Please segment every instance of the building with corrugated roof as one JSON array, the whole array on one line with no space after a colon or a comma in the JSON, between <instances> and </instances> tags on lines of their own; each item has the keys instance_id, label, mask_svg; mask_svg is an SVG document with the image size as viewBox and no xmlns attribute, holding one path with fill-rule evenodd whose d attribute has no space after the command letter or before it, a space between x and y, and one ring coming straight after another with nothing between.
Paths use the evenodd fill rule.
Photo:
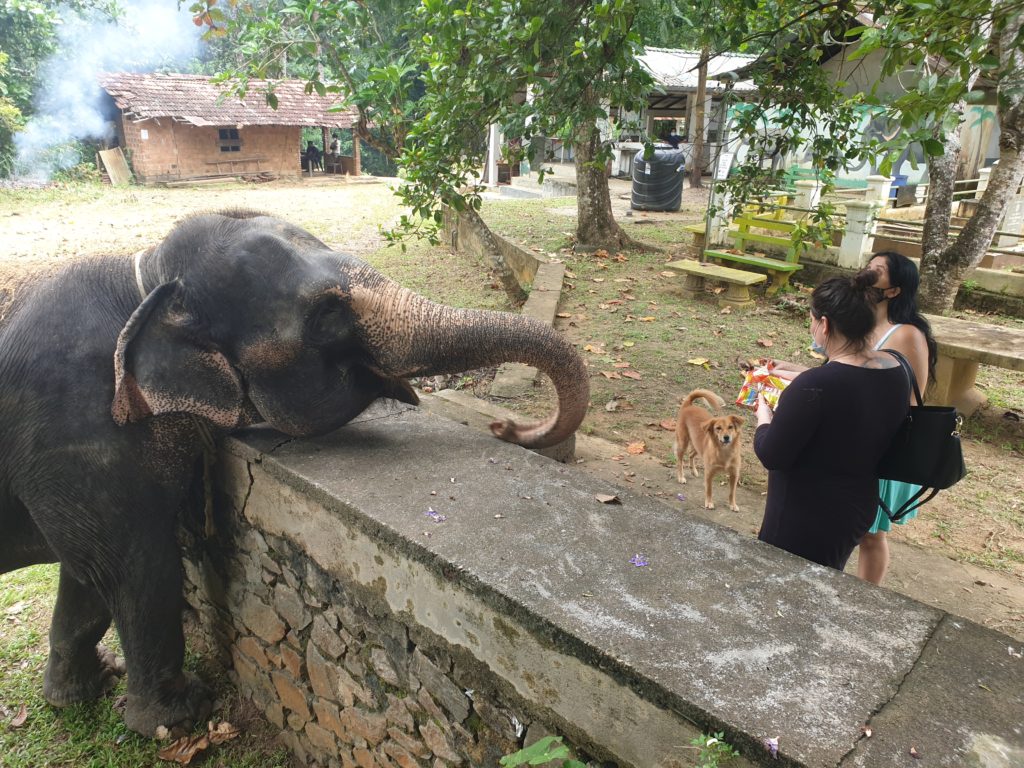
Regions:
<instances>
[{"instance_id":1,"label":"building with corrugated roof","mask_svg":"<svg viewBox=\"0 0 1024 768\"><path fill-rule=\"evenodd\" d=\"M638 126L637 132L623 134L614 146L613 174L629 176L633 156L642 149L643 139L665 140L670 134L681 137L680 146L689 160L689 151L699 130L695 116L697 104L699 52L677 49L646 47L639 60L654 80L654 87L648 95L646 107L639 114L621 115L623 124L633 123ZM720 123L722 119L721 100L728 82L717 78L750 64L757 57L735 53L724 53L710 57L706 85L703 163L706 168L715 154L720 137ZM750 80L741 80L730 83L736 102L757 90Z\"/></svg>"}]
</instances>

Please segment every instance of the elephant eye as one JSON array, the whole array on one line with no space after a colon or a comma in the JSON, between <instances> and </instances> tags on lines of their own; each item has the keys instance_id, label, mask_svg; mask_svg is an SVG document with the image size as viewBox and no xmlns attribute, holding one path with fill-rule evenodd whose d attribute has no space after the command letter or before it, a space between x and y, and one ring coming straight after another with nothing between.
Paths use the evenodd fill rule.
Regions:
<instances>
[{"instance_id":1,"label":"elephant eye","mask_svg":"<svg viewBox=\"0 0 1024 768\"><path fill-rule=\"evenodd\" d=\"M333 297L318 304L310 314L307 320L307 338L310 344L314 346L337 349L349 346L353 335L353 323L348 310L340 300Z\"/></svg>"}]
</instances>

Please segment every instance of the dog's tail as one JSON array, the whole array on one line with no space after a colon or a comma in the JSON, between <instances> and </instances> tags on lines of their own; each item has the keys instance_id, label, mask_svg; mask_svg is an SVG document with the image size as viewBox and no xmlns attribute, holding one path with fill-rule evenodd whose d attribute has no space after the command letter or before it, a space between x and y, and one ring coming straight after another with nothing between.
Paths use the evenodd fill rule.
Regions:
<instances>
[{"instance_id":1,"label":"dog's tail","mask_svg":"<svg viewBox=\"0 0 1024 768\"><path fill-rule=\"evenodd\" d=\"M706 403L711 406L713 410L718 411L724 407L725 403L723 399L718 395L710 390L696 389L689 393L681 402L681 407L685 407L690 406L696 399L704 399Z\"/></svg>"}]
</instances>

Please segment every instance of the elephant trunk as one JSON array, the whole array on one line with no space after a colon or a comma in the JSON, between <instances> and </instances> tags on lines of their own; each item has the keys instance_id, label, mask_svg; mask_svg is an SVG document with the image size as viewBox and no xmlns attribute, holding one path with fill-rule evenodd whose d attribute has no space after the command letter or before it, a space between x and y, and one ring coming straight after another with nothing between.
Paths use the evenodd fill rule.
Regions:
<instances>
[{"instance_id":1,"label":"elephant trunk","mask_svg":"<svg viewBox=\"0 0 1024 768\"><path fill-rule=\"evenodd\" d=\"M396 284L367 266L350 276L351 301L363 339L381 374L393 377L423 376L453 373L509 362L521 362L537 368L550 377L558 394L558 411L542 422L520 425L508 420L491 423L491 431L500 438L530 448L542 448L557 444L571 435L583 420L589 403L589 375L584 362L574 347L552 328L531 318L504 312L458 309L432 302Z\"/></svg>"}]
</instances>

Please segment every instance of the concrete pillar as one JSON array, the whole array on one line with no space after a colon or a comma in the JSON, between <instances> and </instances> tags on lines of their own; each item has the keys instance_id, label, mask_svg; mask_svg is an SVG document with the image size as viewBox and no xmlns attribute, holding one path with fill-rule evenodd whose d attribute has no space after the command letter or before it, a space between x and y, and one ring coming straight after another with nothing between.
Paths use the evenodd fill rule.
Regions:
<instances>
[{"instance_id":1,"label":"concrete pillar","mask_svg":"<svg viewBox=\"0 0 1024 768\"><path fill-rule=\"evenodd\" d=\"M865 200L881 202L883 205L887 204L890 195L893 178L879 175L869 175L866 180L868 185Z\"/></svg>"},{"instance_id":2,"label":"concrete pillar","mask_svg":"<svg viewBox=\"0 0 1024 768\"><path fill-rule=\"evenodd\" d=\"M876 216L882 205L876 201L864 201L854 200L846 203L846 228L839 248L838 266L846 268L859 269L866 264L872 251Z\"/></svg>"},{"instance_id":3,"label":"concrete pillar","mask_svg":"<svg viewBox=\"0 0 1024 768\"><path fill-rule=\"evenodd\" d=\"M719 197L716 201L716 205L718 209L714 216L710 218L708 233L708 241L705 247L712 247L726 242L729 225L729 216L730 202L729 195L721 192Z\"/></svg>"},{"instance_id":4,"label":"concrete pillar","mask_svg":"<svg viewBox=\"0 0 1024 768\"><path fill-rule=\"evenodd\" d=\"M360 149L361 145L361 140L358 134L353 130L353 175L357 177L361 175L361 153Z\"/></svg>"},{"instance_id":5,"label":"concrete pillar","mask_svg":"<svg viewBox=\"0 0 1024 768\"><path fill-rule=\"evenodd\" d=\"M811 209L815 209L820 201L821 183L816 180L798 180L793 183L796 189L794 206L798 208ZM808 214L797 214L801 219Z\"/></svg>"},{"instance_id":6,"label":"concrete pillar","mask_svg":"<svg viewBox=\"0 0 1024 768\"><path fill-rule=\"evenodd\" d=\"M497 164L500 151L499 126L493 123L489 126L488 139L488 149L484 177L484 183L491 186L497 186Z\"/></svg>"},{"instance_id":7,"label":"concrete pillar","mask_svg":"<svg viewBox=\"0 0 1024 768\"><path fill-rule=\"evenodd\" d=\"M991 166L979 170L979 181L976 190L976 198L980 198L988 186L992 170Z\"/></svg>"}]
</instances>

